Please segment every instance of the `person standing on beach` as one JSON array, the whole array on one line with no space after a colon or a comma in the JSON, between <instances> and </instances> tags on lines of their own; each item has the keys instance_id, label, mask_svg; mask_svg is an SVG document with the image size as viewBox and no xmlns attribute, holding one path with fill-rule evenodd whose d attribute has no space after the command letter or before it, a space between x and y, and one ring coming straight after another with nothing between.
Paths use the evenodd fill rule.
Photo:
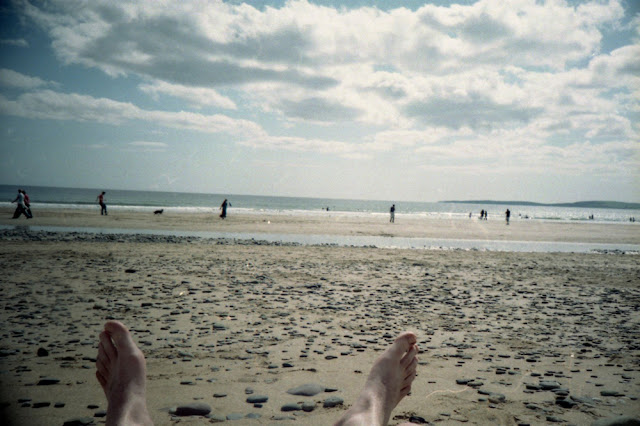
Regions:
<instances>
[{"instance_id":1,"label":"person standing on beach","mask_svg":"<svg viewBox=\"0 0 640 426\"><path fill-rule=\"evenodd\" d=\"M390 209L390 222L393 223L395 222L395 204L393 204Z\"/></svg>"},{"instance_id":2,"label":"person standing on beach","mask_svg":"<svg viewBox=\"0 0 640 426\"><path fill-rule=\"evenodd\" d=\"M507 209L505 213L506 223L508 226L509 224L509 222L511 213L509 209Z\"/></svg>"},{"instance_id":3,"label":"person standing on beach","mask_svg":"<svg viewBox=\"0 0 640 426\"><path fill-rule=\"evenodd\" d=\"M226 198L225 198L223 202L220 207L221 211L220 218L225 219L227 215L227 206L231 206L231 202L230 204Z\"/></svg>"},{"instance_id":4,"label":"person standing on beach","mask_svg":"<svg viewBox=\"0 0 640 426\"><path fill-rule=\"evenodd\" d=\"M28 195L25 190L22 190L24 197L25 213L28 219L29 218L33 218L32 211L31 213L30 206L30 200Z\"/></svg>"},{"instance_id":5,"label":"person standing on beach","mask_svg":"<svg viewBox=\"0 0 640 426\"><path fill-rule=\"evenodd\" d=\"M27 212L27 210L25 204L25 199L23 191L20 189L18 189L18 194L16 198L11 202L13 203L17 203L17 206L12 218L15 219L19 218L22 213L26 216L24 217L30 218Z\"/></svg>"},{"instance_id":6,"label":"person standing on beach","mask_svg":"<svg viewBox=\"0 0 640 426\"><path fill-rule=\"evenodd\" d=\"M102 191L100 195L97 198L97 200L101 208L101 215L107 215L107 207L105 203L105 199L104 195L107 193L104 191Z\"/></svg>"}]
</instances>

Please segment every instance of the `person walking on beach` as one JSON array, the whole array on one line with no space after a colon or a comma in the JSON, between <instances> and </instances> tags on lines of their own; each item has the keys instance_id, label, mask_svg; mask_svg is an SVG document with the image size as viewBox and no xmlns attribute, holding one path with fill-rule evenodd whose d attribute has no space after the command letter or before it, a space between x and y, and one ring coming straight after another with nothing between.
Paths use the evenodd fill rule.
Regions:
<instances>
[{"instance_id":1,"label":"person walking on beach","mask_svg":"<svg viewBox=\"0 0 640 426\"><path fill-rule=\"evenodd\" d=\"M509 222L511 213L509 209L507 209L505 213L506 223L508 226L509 224Z\"/></svg>"},{"instance_id":2,"label":"person walking on beach","mask_svg":"<svg viewBox=\"0 0 640 426\"><path fill-rule=\"evenodd\" d=\"M25 213L27 216L27 218L33 218L33 215L30 208L30 200L28 195L25 190L22 190L23 196L24 194Z\"/></svg>"},{"instance_id":3,"label":"person walking on beach","mask_svg":"<svg viewBox=\"0 0 640 426\"><path fill-rule=\"evenodd\" d=\"M105 191L102 191L97 198L97 200L101 208L101 215L107 215L107 207L105 203L105 197L104 197L106 193Z\"/></svg>"},{"instance_id":4,"label":"person walking on beach","mask_svg":"<svg viewBox=\"0 0 640 426\"><path fill-rule=\"evenodd\" d=\"M23 192L22 189L18 189L18 194L16 198L11 202L13 203L17 203L17 206L12 218L15 219L19 218L23 213L29 220L30 217L27 210L25 203L25 197Z\"/></svg>"},{"instance_id":5,"label":"person walking on beach","mask_svg":"<svg viewBox=\"0 0 640 426\"><path fill-rule=\"evenodd\" d=\"M230 204L226 198L225 198L223 202L220 207L221 211L220 218L225 219L227 215L227 206L231 206L231 202Z\"/></svg>"},{"instance_id":6,"label":"person walking on beach","mask_svg":"<svg viewBox=\"0 0 640 426\"><path fill-rule=\"evenodd\" d=\"M393 204L390 209L390 222L393 223L395 222L395 204Z\"/></svg>"}]
</instances>

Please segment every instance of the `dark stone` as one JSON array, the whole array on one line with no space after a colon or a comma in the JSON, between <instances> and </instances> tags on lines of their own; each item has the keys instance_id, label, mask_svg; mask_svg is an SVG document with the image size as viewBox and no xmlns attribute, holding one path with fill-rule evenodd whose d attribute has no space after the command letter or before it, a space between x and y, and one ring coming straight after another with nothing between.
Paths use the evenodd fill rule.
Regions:
<instances>
[{"instance_id":1,"label":"dark stone","mask_svg":"<svg viewBox=\"0 0 640 426\"><path fill-rule=\"evenodd\" d=\"M68 420L63 423L63 426L85 426L94 424L94 419L90 417L78 417L76 418L72 418Z\"/></svg>"},{"instance_id":2,"label":"dark stone","mask_svg":"<svg viewBox=\"0 0 640 426\"><path fill-rule=\"evenodd\" d=\"M39 348L37 352L37 356L40 357L45 357L49 355L49 352L44 348Z\"/></svg>"},{"instance_id":3,"label":"dark stone","mask_svg":"<svg viewBox=\"0 0 640 426\"><path fill-rule=\"evenodd\" d=\"M302 410L302 408L300 404L294 403L287 403L281 407L281 411L286 412L294 411L298 411Z\"/></svg>"},{"instance_id":4,"label":"dark stone","mask_svg":"<svg viewBox=\"0 0 640 426\"><path fill-rule=\"evenodd\" d=\"M41 378L37 384L37 385L41 386L48 385L53 385L58 383L61 381L58 379L49 377L47 378Z\"/></svg>"},{"instance_id":5,"label":"dark stone","mask_svg":"<svg viewBox=\"0 0 640 426\"><path fill-rule=\"evenodd\" d=\"M309 401L302 403L302 410L305 412L309 412L313 411L316 407L316 403L314 402L307 402Z\"/></svg>"},{"instance_id":6,"label":"dark stone","mask_svg":"<svg viewBox=\"0 0 640 426\"><path fill-rule=\"evenodd\" d=\"M32 407L35 408L49 407L52 404L49 402L36 402L34 403L33 403Z\"/></svg>"},{"instance_id":7,"label":"dark stone","mask_svg":"<svg viewBox=\"0 0 640 426\"><path fill-rule=\"evenodd\" d=\"M603 390L600 392L601 396L606 396L619 397L624 396L624 394L614 390Z\"/></svg>"},{"instance_id":8,"label":"dark stone","mask_svg":"<svg viewBox=\"0 0 640 426\"><path fill-rule=\"evenodd\" d=\"M561 384L555 381L541 381L539 384L540 388L543 390L552 390L560 387L562 385Z\"/></svg>"},{"instance_id":9,"label":"dark stone","mask_svg":"<svg viewBox=\"0 0 640 426\"><path fill-rule=\"evenodd\" d=\"M100 410L94 413L94 417L100 418L105 417L106 417L107 413L107 411L105 410Z\"/></svg>"},{"instance_id":10,"label":"dark stone","mask_svg":"<svg viewBox=\"0 0 640 426\"><path fill-rule=\"evenodd\" d=\"M211 412L210 406L204 403L191 403L184 405L178 406L176 410L175 415L180 416L189 416L194 415L205 416Z\"/></svg>"},{"instance_id":11,"label":"dark stone","mask_svg":"<svg viewBox=\"0 0 640 426\"><path fill-rule=\"evenodd\" d=\"M309 384L304 384L294 388L287 390L287 394L288 393L292 395L307 396L314 396L320 393L325 391L325 387L321 385L312 383L307 383Z\"/></svg>"},{"instance_id":12,"label":"dark stone","mask_svg":"<svg viewBox=\"0 0 640 426\"><path fill-rule=\"evenodd\" d=\"M344 402L343 398L337 397L338 396L333 396L324 400L323 405L324 408L331 408L340 405L342 405Z\"/></svg>"},{"instance_id":13,"label":"dark stone","mask_svg":"<svg viewBox=\"0 0 640 426\"><path fill-rule=\"evenodd\" d=\"M246 400L247 403L258 404L264 403L268 401L268 396L262 395L251 395L253 396L249 396Z\"/></svg>"}]
</instances>

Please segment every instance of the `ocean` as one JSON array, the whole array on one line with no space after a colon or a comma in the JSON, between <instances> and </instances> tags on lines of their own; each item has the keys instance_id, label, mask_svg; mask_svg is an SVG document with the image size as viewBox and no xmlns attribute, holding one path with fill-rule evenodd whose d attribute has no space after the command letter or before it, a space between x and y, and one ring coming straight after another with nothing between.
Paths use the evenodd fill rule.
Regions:
<instances>
[{"instance_id":1,"label":"ocean","mask_svg":"<svg viewBox=\"0 0 640 426\"><path fill-rule=\"evenodd\" d=\"M443 219L469 219L469 212L474 217L478 217L481 209L488 211L488 220L504 220L504 213L507 208L511 211L511 220L533 220L615 222L628 222L630 217L640 218L640 210L566 207L503 205L486 205L467 203L449 203L384 200L355 200L331 198L283 197L269 196L222 194L204 194L181 192L107 190L105 197L109 210L151 211L164 208L166 212L204 212L217 211L225 197L232 203L228 213L299 215L353 215L357 216L388 215L391 204L396 204L396 216L417 215ZM97 189L33 186L24 188L31 200L32 209L36 210L40 207L74 209L98 209L96 198L102 190ZM0 207L12 207L11 200L15 199L18 187L11 185L0 185L0 203ZM588 219L593 214L593 220Z\"/></svg>"},{"instance_id":2,"label":"ocean","mask_svg":"<svg viewBox=\"0 0 640 426\"><path fill-rule=\"evenodd\" d=\"M477 218L481 209L488 211L488 220L504 220L504 212L509 207L512 220L572 221L607 222L628 222L631 216L640 220L640 210L543 206L499 205L485 205L469 203L423 202L386 200L367 200L266 196L149 191L117 190L106 189L105 197L109 210L151 211L164 208L166 212L215 212L226 197L231 204L228 213L296 215L344 215L365 216L388 215L390 206L396 204L396 217L407 215L418 215L434 218L457 219L469 219L469 214ZM68 188L33 186L24 188L29 195L34 213L39 207L71 209L98 209L96 198L102 189ZM10 202L17 196L17 186L0 184L0 207L16 206ZM593 215L593 220L588 219Z\"/></svg>"}]
</instances>

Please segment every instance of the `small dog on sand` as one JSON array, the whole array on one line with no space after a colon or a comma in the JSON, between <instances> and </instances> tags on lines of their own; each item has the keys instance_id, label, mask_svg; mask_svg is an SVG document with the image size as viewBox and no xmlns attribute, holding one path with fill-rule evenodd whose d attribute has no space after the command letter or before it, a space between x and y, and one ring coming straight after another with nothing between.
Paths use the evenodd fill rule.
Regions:
<instances>
[{"instance_id":1,"label":"small dog on sand","mask_svg":"<svg viewBox=\"0 0 640 426\"><path fill-rule=\"evenodd\" d=\"M154 214L158 215L156 214L161 214L163 213L163 209L158 209L160 210L156 210L155 209Z\"/></svg>"}]
</instances>

